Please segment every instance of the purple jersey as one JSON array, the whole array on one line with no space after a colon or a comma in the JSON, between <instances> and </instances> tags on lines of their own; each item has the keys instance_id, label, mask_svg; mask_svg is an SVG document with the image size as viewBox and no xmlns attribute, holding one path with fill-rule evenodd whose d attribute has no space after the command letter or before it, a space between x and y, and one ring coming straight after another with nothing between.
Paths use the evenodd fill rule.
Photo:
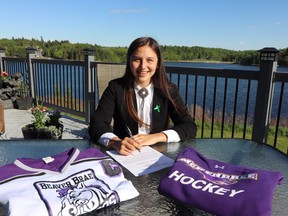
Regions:
<instances>
[{"instance_id":1,"label":"purple jersey","mask_svg":"<svg viewBox=\"0 0 288 216\"><path fill-rule=\"evenodd\" d=\"M54 215L58 216L71 215L79 215L133 198L139 195L131 182L125 179L121 168L117 163L95 148L79 151L76 147L56 155L40 159L36 159L24 158L16 160L14 163L5 165L0 168L0 202L8 206L9 210L9 215L34 216Z\"/></svg>"},{"instance_id":2,"label":"purple jersey","mask_svg":"<svg viewBox=\"0 0 288 216\"><path fill-rule=\"evenodd\" d=\"M198 208L216 215L222 216L241 215L266 216L271 214L273 192L277 184L281 183L283 179L283 175L279 172L258 170L242 166L238 166L214 160L208 159L194 149L189 147L184 149L177 157L174 164L167 174L161 178L158 190L160 194L174 199L184 204Z\"/></svg>"}]
</instances>

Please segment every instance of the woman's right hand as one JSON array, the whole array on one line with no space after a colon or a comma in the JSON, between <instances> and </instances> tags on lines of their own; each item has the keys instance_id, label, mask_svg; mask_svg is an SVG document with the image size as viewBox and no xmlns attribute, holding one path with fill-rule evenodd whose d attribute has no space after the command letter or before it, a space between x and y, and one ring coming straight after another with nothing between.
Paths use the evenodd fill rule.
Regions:
<instances>
[{"instance_id":1,"label":"woman's right hand","mask_svg":"<svg viewBox=\"0 0 288 216\"><path fill-rule=\"evenodd\" d=\"M114 148L118 152L122 155L126 155L125 156L132 154L135 150L139 150L141 149L141 145L140 145L135 141L131 138L130 137L126 137L123 139L122 140L117 137L111 138L108 144L108 147Z\"/></svg>"}]
</instances>

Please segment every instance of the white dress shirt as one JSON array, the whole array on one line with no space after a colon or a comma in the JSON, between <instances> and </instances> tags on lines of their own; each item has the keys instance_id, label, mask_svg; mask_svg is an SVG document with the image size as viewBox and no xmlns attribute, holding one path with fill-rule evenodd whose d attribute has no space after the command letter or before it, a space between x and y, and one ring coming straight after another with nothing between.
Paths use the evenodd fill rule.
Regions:
<instances>
[{"instance_id":1,"label":"white dress shirt","mask_svg":"<svg viewBox=\"0 0 288 216\"><path fill-rule=\"evenodd\" d=\"M152 83L145 88L148 90L148 95L144 100L143 121L148 125L150 125L152 117L152 108L153 100L154 86ZM178 142L181 140L178 134L175 130L170 129L162 131L167 137L167 142ZM116 137L118 136L111 132L107 132L102 135L98 141L100 143L106 146L107 146L111 138ZM139 116L139 109L142 99L139 95L138 92L141 88L140 86L136 85L135 85L134 89L136 97L137 106L138 114ZM149 134L150 132L150 127L144 126L146 125L140 126L139 124L138 129L138 133L141 134Z\"/></svg>"}]
</instances>

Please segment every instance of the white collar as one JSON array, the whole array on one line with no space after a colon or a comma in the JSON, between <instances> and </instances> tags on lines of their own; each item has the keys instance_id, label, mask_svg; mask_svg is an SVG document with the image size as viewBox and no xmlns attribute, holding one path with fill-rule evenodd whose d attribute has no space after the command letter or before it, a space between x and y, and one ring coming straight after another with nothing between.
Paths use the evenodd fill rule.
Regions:
<instances>
[{"instance_id":1,"label":"white collar","mask_svg":"<svg viewBox=\"0 0 288 216\"><path fill-rule=\"evenodd\" d=\"M147 86L145 87L148 91L148 92L151 96L151 92L153 92L154 88L154 86L152 82ZM141 87L135 83L134 88L135 92L137 92L143 87Z\"/></svg>"}]
</instances>

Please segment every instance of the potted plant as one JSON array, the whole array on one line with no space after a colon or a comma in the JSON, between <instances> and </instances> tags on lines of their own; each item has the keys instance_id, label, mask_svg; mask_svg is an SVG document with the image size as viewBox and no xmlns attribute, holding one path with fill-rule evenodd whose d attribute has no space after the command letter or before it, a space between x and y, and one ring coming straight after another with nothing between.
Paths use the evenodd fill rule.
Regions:
<instances>
[{"instance_id":1,"label":"potted plant","mask_svg":"<svg viewBox=\"0 0 288 216\"><path fill-rule=\"evenodd\" d=\"M62 139L62 135L64 126L60 120L61 116L62 117L60 109L52 112L48 112L46 107L41 105L35 105L37 106L33 108L32 107L31 112L33 116L32 123L27 125L22 128L22 132L25 139Z\"/></svg>"},{"instance_id":2,"label":"potted plant","mask_svg":"<svg viewBox=\"0 0 288 216\"><path fill-rule=\"evenodd\" d=\"M32 106L33 99L29 94L30 92L29 85L28 85L23 81L21 81L19 87L18 97L16 99L16 105L18 109L23 110L27 110L31 108Z\"/></svg>"}]
</instances>

